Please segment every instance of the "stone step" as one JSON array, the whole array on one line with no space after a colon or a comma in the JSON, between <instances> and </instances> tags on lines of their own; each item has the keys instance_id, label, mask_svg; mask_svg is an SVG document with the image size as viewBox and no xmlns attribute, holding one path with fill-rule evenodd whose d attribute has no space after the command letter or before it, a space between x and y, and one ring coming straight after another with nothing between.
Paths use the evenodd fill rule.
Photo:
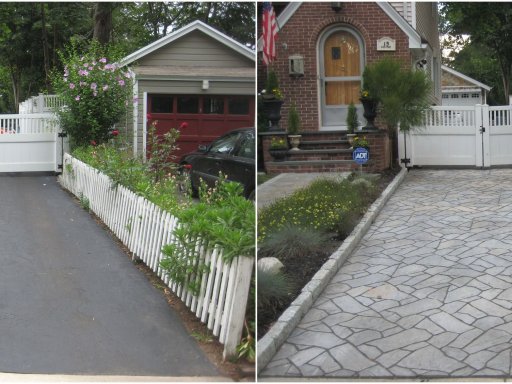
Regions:
<instances>
[{"instance_id":1,"label":"stone step","mask_svg":"<svg viewBox=\"0 0 512 384\"><path fill-rule=\"evenodd\" d=\"M360 166L351 160L312 160L308 161L282 161L266 162L266 171L269 173L297 173L320 172L354 171L360 169Z\"/></svg>"}]
</instances>

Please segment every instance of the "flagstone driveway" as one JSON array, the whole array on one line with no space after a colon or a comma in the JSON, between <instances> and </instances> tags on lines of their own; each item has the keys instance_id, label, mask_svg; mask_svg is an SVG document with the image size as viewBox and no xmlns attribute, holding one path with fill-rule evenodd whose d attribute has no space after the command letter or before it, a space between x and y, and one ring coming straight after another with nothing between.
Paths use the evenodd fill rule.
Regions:
<instances>
[{"instance_id":1,"label":"flagstone driveway","mask_svg":"<svg viewBox=\"0 0 512 384\"><path fill-rule=\"evenodd\" d=\"M404 377L507 377L511 376L512 326L512 169L490 170L412 170L386 205L359 246L333 279L261 374L261 378L289 376L298 377Z\"/></svg>"}]
</instances>

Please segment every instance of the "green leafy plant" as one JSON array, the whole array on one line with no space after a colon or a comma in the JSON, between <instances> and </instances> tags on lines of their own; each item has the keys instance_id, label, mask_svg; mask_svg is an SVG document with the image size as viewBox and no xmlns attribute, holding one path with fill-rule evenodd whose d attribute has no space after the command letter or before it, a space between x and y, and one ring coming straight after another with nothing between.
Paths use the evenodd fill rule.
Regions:
<instances>
[{"instance_id":1,"label":"green leafy plant","mask_svg":"<svg viewBox=\"0 0 512 384\"><path fill-rule=\"evenodd\" d=\"M293 102L289 110L288 117L288 134L293 135L298 135L300 131L301 125L300 117L295 104Z\"/></svg>"},{"instance_id":2,"label":"green leafy plant","mask_svg":"<svg viewBox=\"0 0 512 384\"><path fill-rule=\"evenodd\" d=\"M288 147L287 143L285 138L281 137L277 137L275 136L271 138L270 147L270 149L287 149Z\"/></svg>"},{"instance_id":3,"label":"green leafy plant","mask_svg":"<svg viewBox=\"0 0 512 384\"><path fill-rule=\"evenodd\" d=\"M177 129L173 128L168 131L163 135L159 136L156 131L158 120L152 120L148 132L148 148L150 156L148 161L149 169L153 176L153 181L158 182L164 178L165 174L176 173L177 165L174 161L178 157L173 154L178 150L177 141L179 137L180 133Z\"/></svg>"},{"instance_id":4,"label":"green leafy plant","mask_svg":"<svg viewBox=\"0 0 512 384\"><path fill-rule=\"evenodd\" d=\"M356 148L361 147L359 148L364 148L368 149L369 147L369 143L366 137L367 136L355 136L353 140L353 147Z\"/></svg>"},{"instance_id":5,"label":"green leafy plant","mask_svg":"<svg viewBox=\"0 0 512 384\"><path fill-rule=\"evenodd\" d=\"M58 109L57 113L63 130L70 134L70 141L73 147L91 144L95 145L107 142L113 137L113 127L126 112L131 93L131 75L129 71L118 66L115 61L121 57L120 53L111 48L105 47L96 42L92 42L86 50L81 48L74 39L64 52L59 53L64 66L64 74L54 73L52 80L53 87L64 103L65 107Z\"/></svg>"},{"instance_id":6,"label":"green leafy plant","mask_svg":"<svg viewBox=\"0 0 512 384\"><path fill-rule=\"evenodd\" d=\"M82 208L88 212L90 211L90 200L81 192L79 195L79 202Z\"/></svg>"},{"instance_id":7,"label":"green leafy plant","mask_svg":"<svg viewBox=\"0 0 512 384\"><path fill-rule=\"evenodd\" d=\"M357 112L357 110L354 104L350 102L348 109L348 111L346 121L347 127L349 134L353 134L356 129L358 128L359 124Z\"/></svg>"},{"instance_id":8,"label":"green leafy plant","mask_svg":"<svg viewBox=\"0 0 512 384\"><path fill-rule=\"evenodd\" d=\"M283 96L282 92L279 87L279 83L277 75L275 71L274 70L270 70L267 75L267 77L265 85L265 89L261 92L264 97L271 97L278 100L282 100Z\"/></svg>"},{"instance_id":9,"label":"green leafy plant","mask_svg":"<svg viewBox=\"0 0 512 384\"><path fill-rule=\"evenodd\" d=\"M197 283L197 277L208 270L208 266L204 264L198 254L198 250L202 244L207 244L210 249L216 246L223 250L222 256L224 260L229 261L238 256L246 256L253 257L255 252L255 209L253 203L245 199L242 194L243 189L239 183L226 182L226 177L221 175L214 188L208 188L202 182L199 189L200 201L180 211L178 215L181 225L180 230L176 232L176 243L164 246L162 251L165 256L161 262L161 266L172 279L187 287L194 294L198 294L200 288ZM200 238L204 243L198 243Z\"/></svg>"}]
</instances>

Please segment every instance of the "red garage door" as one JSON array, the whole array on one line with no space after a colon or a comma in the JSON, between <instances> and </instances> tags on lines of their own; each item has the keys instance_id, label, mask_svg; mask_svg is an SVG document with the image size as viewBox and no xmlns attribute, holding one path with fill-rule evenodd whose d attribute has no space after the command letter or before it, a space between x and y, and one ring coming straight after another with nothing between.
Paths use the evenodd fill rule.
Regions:
<instances>
[{"instance_id":1,"label":"red garage door","mask_svg":"<svg viewBox=\"0 0 512 384\"><path fill-rule=\"evenodd\" d=\"M180 136L178 144L180 149L177 154L178 160L184 154L195 151L200 144L208 144L221 135L234 129L254 126L255 110L254 96L246 96L177 95L157 94L149 94L148 99L148 108L150 121L157 120L157 132L160 136L172 128L179 128L183 122L187 122L187 127L180 130Z\"/></svg>"}]
</instances>

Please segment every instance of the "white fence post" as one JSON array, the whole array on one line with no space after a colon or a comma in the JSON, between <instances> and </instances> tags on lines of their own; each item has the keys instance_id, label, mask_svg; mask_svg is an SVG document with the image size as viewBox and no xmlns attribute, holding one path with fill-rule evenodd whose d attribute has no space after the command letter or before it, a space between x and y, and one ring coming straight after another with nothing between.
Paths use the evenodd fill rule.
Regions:
<instances>
[{"instance_id":1,"label":"white fence post","mask_svg":"<svg viewBox=\"0 0 512 384\"><path fill-rule=\"evenodd\" d=\"M490 131L491 129L489 116L490 114L489 109L489 105L485 104L480 106L482 113L481 112L482 118L482 124L483 132L481 133L481 137L483 145L483 167L491 167L490 146Z\"/></svg>"},{"instance_id":2,"label":"white fence post","mask_svg":"<svg viewBox=\"0 0 512 384\"><path fill-rule=\"evenodd\" d=\"M254 260L252 257L239 257L234 290L234 294L229 307L226 337L224 344L225 345L223 353L224 359L234 355L242 334L246 308L247 300L249 294L250 284Z\"/></svg>"}]
</instances>

